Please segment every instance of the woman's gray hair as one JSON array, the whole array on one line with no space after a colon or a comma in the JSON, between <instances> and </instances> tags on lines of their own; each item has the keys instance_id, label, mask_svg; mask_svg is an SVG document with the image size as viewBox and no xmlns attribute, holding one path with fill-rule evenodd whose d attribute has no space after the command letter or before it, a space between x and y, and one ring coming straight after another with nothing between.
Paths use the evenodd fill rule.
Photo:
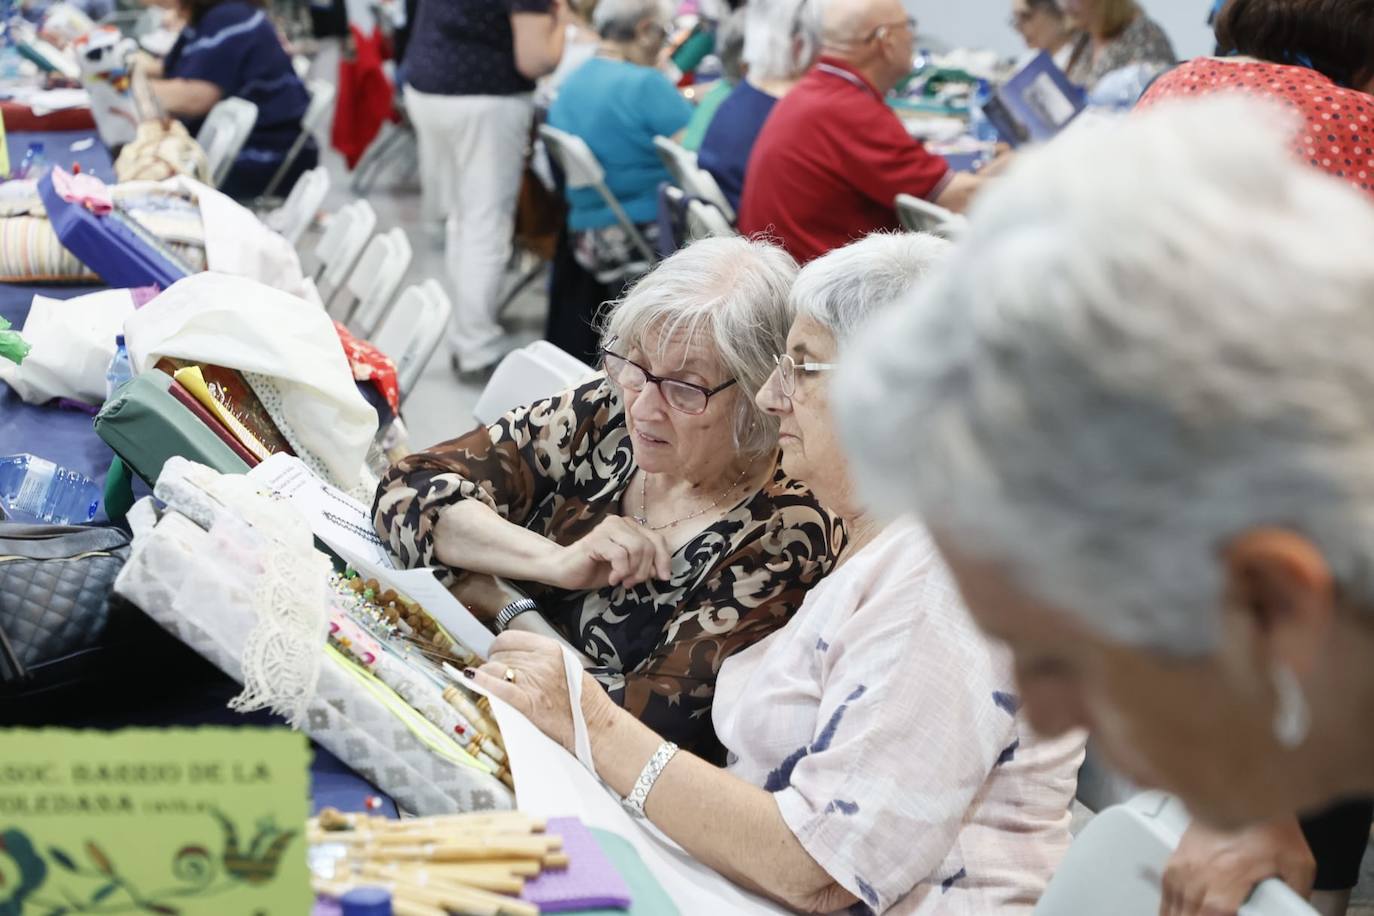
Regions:
<instances>
[{"instance_id":1,"label":"woman's gray hair","mask_svg":"<svg viewBox=\"0 0 1374 916\"><path fill-rule=\"evenodd\" d=\"M798 315L806 315L829 330L840 346L845 345L859 328L876 313L906 298L919 283L947 258L952 248L951 242L928 234L879 232L830 252L802 267L792 288L792 301Z\"/></svg>"},{"instance_id":2,"label":"woman's gray hair","mask_svg":"<svg viewBox=\"0 0 1374 916\"><path fill-rule=\"evenodd\" d=\"M746 75L755 81L798 79L811 66L820 51L820 9L822 0L751 0L745 9L745 30L743 58L748 68Z\"/></svg>"},{"instance_id":3,"label":"woman's gray hair","mask_svg":"<svg viewBox=\"0 0 1374 916\"><path fill-rule=\"evenodd\" d=\"M634 39L638 25L648 19L666 26L672 21L672 9L667 0L599 0L593 12L592 26L601 37L613 41L629 41Z\"/></svg>"},{"instance_id":4,"label":"woman's gray hair","mask_svg":"<svg viewBox=\"0 0 1374 916\"><path fill-rule=\"evenodd\" d=\"M1016 164L973 208L971 229L941 273L922 286L911 304L866 327L837 375L833 399L863 492L886 511L913 509L962 553L998 565L1026 593L1120 642L1187 657L1216 649L1224 599L1223 550L1239 533L1279 525L1308 537L1320 548L1347 600L1374 610L1374 261L1374 210L1366 197L1292 156L1295 121L1253 99L1215 98L1162 105L1107 129L1070 132Z\"/></svg>"},{"instance_id":5,"label":"woman's gray hair","mask_svg":"<svg viewBox=\"0 0 1374 916\"><path fill-rule=\"evenodd\" d=\"M757 406L755 397L774 370L774 357L783 351L793 316L788 295L798 267L785 250L767 242L735 237L698 240L662 262L611 309L602 329L602 347L640 350L658 355L670 344L697 341L716 353L728 377L738 381L737 413L733 426L734 446L745 454L761 454L777 446L778 421Z\"/></svg>"}]
</instances>

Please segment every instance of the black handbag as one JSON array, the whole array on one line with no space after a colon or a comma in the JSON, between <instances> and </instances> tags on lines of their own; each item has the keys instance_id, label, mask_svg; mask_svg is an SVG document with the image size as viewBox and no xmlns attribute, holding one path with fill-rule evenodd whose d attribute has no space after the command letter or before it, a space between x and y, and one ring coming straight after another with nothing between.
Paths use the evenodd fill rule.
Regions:
<instances>
[{"instance_id":1,"label":"black handbag","mask_svg":"<svg viewBox=\"0 0 1374 916\"><path fill-rule=\"evenodd\" d=\"M99 647L110 619L113 582L130 554L129 537L120 529L0 522L0 685L13 688L19 684L41 682L50 672Z\"/></svg>"}]
</instances>

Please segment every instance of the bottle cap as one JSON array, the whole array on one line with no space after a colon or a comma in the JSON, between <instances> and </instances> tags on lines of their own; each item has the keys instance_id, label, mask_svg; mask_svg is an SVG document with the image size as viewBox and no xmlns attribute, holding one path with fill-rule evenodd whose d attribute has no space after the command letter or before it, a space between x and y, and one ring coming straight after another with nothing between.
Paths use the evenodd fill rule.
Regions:
<instances>
[{"instance_id":1,"label":"bottle cap","mask_svg":"<svg viewBox=\"0 0 1374 916\"><path fill-rule=\"evenodd\" d=\"M121 347L125 346L125 336L122 334L118 334L115 339L117 347Z\"/></svg>"},{"instance_id":2,"label":"bottle cap","mask_svg":"<svg viewBox=\"0 0 1374 916\"><path fill-rule=\"evenodd\" d=\"M375 887L362 887L348 892L340 900L343 916L392 916L392 903L390 893L384 889Z\"/></svg>"}]
</instances>

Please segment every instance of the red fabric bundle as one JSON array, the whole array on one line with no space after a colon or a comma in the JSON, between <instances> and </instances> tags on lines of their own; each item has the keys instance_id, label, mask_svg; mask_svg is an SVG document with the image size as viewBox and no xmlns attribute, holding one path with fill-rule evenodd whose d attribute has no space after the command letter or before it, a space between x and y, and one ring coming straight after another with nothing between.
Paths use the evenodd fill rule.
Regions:
<instances>
[{"instance_id":1,"label":"red fabric bundle","mask_svg":"<svg viewBox=\"0 0 1374 916\"><path fill-rule=\"evenodd\" d=\"M354 337L342 323L335 321L334 325L353 372L354 380L370 382L383 396L395 415L399 415L400 406L398 378L395 363L369 342Z\"/></svg>"},{"instance_id":2,"label":"red fabric bundle","mask_svg":"<svg viewBox=\"0 0 1374 916\"><path fill-rule=\"evenodd\" d=\"M385 40L376 29L366 36L357 25L350 25L355 51L352 60L345 58L340 64L336 107L330 142L345 158L350 169L354 167L387 120L398 120L393 103L394 90L382 67L387 51Z\"/></svg>"}]
</instances>

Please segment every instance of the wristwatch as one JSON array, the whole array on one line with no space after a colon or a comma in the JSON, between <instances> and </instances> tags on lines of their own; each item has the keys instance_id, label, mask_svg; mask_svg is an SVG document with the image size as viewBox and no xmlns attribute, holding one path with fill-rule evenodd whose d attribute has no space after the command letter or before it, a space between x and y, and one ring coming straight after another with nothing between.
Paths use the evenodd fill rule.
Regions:
<instances>
[{"instance_id":1,"label":"wristwatch","mask_svg":"<svg viewBox=\"0 0 1374 916\"><path fill-rule=\"evenodd\" d=\"M526 612L538 610L538 605L533 599L526 597L517 600L508 605L499 612L494 621L494 628L496 633L502 633L507 629L515 618Z\"/></svg>"}]
</instances>

